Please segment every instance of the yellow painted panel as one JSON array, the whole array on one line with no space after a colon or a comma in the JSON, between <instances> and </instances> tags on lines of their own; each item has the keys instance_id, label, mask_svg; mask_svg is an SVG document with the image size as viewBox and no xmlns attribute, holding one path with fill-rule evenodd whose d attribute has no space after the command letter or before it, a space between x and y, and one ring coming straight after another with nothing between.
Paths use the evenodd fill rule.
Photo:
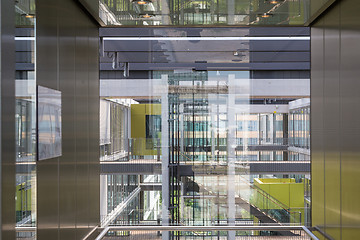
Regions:
<instances>
[{"instance_id":1,"label":"yellow painted panel","mask_svg":"<svg viewBox=\"0 0 360 240\"><path fill-rule=\"evenodd\" d=\"M340 156L339 152L333 152L327 151L325 155L325 216L325 222L327 226L332 226L329 228L325 228L326 233L330 235L335 239L341 239L341 234L340 229L333 226L340 226L340 219L341 221L340 210L341 205L340 202Z\"/></svg>"},{"instance_id":2,"label":"yellow painted panel","mask_svg":"<svg viewBox=\"0 0 360 240\"><path fill-rule=\"evenodd\" d=\"M289 184L290 189L289 187L290 192L289 197L290 197L289 202L290 203L289 207L292 208L303 208L304 206L304 183L296 183L294 184Z\"/></svg>"},{"instance_id":3,"label":"yellow painted panel","mask_svg":"<svg viewBox=\"0 0 360 240\"><path fill-rule=\"evenodd\" d=\"M141 156L148 155L157 155L157 149L154 150L152 147L154 144L152 139L146 139L146 115L161 115L161 104L131 104L131 129L132 147L133 155Z\"/></svg>"},{"instance_id":4,"label":"yellow painted panel","mask_svg":"<svg viewBox=\"0 0 360 240\"><path fill-rule=\"evenodd\" d=\"M161 104L144 104L146 108L145 114L148 115L161 115Z\"/></svg>"},{"instance_id":5,"label":"yellow painted panel","mask_svg":"<svg viewBox=\"0 0 360 240\"><path fill-rule=\"evenodd\" d=\"M323 226L324 224L324 156L322 151L313 151L312 154L312 164L311 162L312 180L311 184L312 192L312 200L311 204L312 204L311 208L312 214L312 225L315 226Z\"/></svg>"},{"instance_id":6,"label":"yellow painted panel","mask_svg":"<svg viewBox=\"0 0 360 240\"><path fill-rule=\"evenodd\" d=\"M360 175L360 156L359 152L342 152L341 159L341 187L342 199L341 203L342 226L342 239L359 239L360 233L360 206L359 202L360 196L360 183L359 179ZM353 146L355 149L355 144Z\"/></svg>"},{"instance_id":7,"label":"yellow painted panel","mask_svg":"<svg viewBox=\"0 0 360 240\"><path fill-rule=\"evenodd\" d=\"M288 209L291 216L290 221L292 223L298 223L301 221L302 225L304 222L304 183L296 183L295 179L263 179L255 178L254 181L255 186L256 186L271 196L269 199L260 192L255 192L254 200L252 198L252 203L256 206L261 209ZM273 200L276 199L277 201Z\"/></svg>"},{"instance_id":8,"label":"yellow painted panel","mask_svg":"<svg viewBox=\"0 0 360 240\"><path fill-rule=\"evenodd\" d=\"M254 179L254 184L261 189L283 204L290 208L304 208L304 183L296 183L294 179L259 179Z\"/></svg>"},{"instance_id":9,"label":"yellow painted panel","mask_svg":"<svg viewBox=\"0 0 360 240\"><path fill-rule=\"evenodd\" d=\"M287 206L291 205L290 204L289 184L270 184L270 190L269 194L279 201L283 204Z\"/></svg>"}]
</instances>

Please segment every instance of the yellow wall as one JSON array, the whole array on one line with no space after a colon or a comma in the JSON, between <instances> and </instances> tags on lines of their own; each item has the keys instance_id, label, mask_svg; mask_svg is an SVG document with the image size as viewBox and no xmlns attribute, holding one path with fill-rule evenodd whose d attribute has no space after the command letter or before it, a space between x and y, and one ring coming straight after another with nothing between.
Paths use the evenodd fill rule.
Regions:
<instances>
[{"instance_id":1,"label":"yellow wall","mask_svg":"<svg viewBox=\"0 0 360 240\"><path fill-rule=\"evenodd\" d=\"M360 134L359 121L360 116L359 99L359 70L360 50L358 46L360 38L360 7L359 0L345 0L336 2L312 24L311 33L311 135L311 174L312 194L311 198L312 210L312 226L319 228L336 240L360 239L360 206L359 202L360 196L360 181L356 180L360 177L360 155L359 138ZM320 5L319 1L313 0L312 3Z\"/></svg>"},{"instance_id":2,"label":"yellow wall","mask_svg":"<svg viewBox=\"0 0 360 240\"><path fill-rule=\"evenodd\" d=\"M259 188L284 205L285 205L285 209L290 209L290 212L296 212L301 212L301 218L302 224L304 221L304 183L296 183L294 179L272 179L254 178L254 185ZM261 209L281 209L281 206L271 201L263 200L264 198L260 193L256 193L253 202L255 205ZM296 216L294 213L294 219L297 219L299 215Z\"/></svg>"},{"instance_id":3,"label":"yellow wall","mask_svg":"<svg viewBox=\"0 0 360 240\"><path fill-rule=\"evenodd\" d=\"M294 179L262 179L256 178L254 180L254 184L261 189L273 197L278 200L289 208L304 208L304 183L296 183Z\"/></svg>"},{"instance_id":4,"label":"yellow wall","mask_svg":"<svg viewBox=\"0 0 360 240\"><path fill-rule=\"evenodd\" d=\"M157 150L146 149L146 115L161 115L161 104L131 104L131 136L133 143L133 155L141 155L139 156L148 155L157 155Z\"/></svg>"}]
</instances>

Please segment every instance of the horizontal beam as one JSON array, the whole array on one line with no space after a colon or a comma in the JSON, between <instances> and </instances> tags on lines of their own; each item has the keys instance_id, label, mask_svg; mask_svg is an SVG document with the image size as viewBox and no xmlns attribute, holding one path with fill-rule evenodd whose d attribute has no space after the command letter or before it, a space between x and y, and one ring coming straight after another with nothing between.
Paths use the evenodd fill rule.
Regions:
<instances>
[{"instance_id":1,"label":"horizontal beam","mask_svg":"<svg viewBox=\"0 0 360 240\"><path fill-rule=\"evenodd\" d=\"M276 173L287 174L291 173L296 174L310 174L310 161L237 161L235 164L235 170L237 174L251 175L252 174L269 174ZM140 162L144 159L139 159L132 162L101 162L101 174L161 174L161 162L146 163L146 159L143 164ZM201 162L195 162L194 166L189 160L189 162L180 164L180 169L179 171L181 176L187 176L209 174L226 174L228 165L211 162L207 162L204 166Z\"/></svg>"},{"instance_id":2,"label":"horizontal beam","mask_svg":"<svg viewBox=\"0 0 360 240\"><path fill-rule=\"evenodd\" d=\"M142 70L146 71L153 70L172 70L177 69L192 68L196 70L220 71L223 70L278 70L310 70L310 62L280 62L272 63L274 62L260 63L198 63L191 62L187 63L129 63L129 71ZM112 63L100 63L100 70L124 70L122 69L113 69Z\"/></svg>"},{"instance_id":3,"label":"horizontal beam","mask_svg":"<svg viewBox=\"0 0 360 240\"><path fill-rule=\"evenodd\" d=\"M95 240L101 240L105 236L108 231L304 231L310 238L314 240L319 240L309 229L304 226L111 226L104 229Z\"/></svg>"}]
</instances>

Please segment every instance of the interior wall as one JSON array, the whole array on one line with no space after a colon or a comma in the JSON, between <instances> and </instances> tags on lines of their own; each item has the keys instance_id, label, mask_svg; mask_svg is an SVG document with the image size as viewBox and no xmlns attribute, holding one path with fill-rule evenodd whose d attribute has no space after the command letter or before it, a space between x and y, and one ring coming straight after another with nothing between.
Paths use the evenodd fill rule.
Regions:
<instances>
[{"instance_id":1,"label":"interior wall","mask_svg":"<svg viewBox=\"0 0 360 240\"><path fill-rule=\"evenodd\" d=\"M37 167L37 216L38 224L37 239L81 239L99 223L100 208L99 197L100 186L99 167L99 97L98 26L85 12L77 1L69 0L37 0L36 48L37 48L36 64L37 84L46 87L62 91L62 157L39 161Z\"/></svg>"},{"instance_id":2,"label":"interior wall","mask_svg":"<svg viewBox=\"0 0 360 240\"><path fill-rule=\"evenodd\" d=\"M0 132L1 136L0 141L0 190L1 188L0 197L0 225L1 229L0 236L0 240L7 239L15 239L15 200L14 202L15 194L15 61L14 22L15 24L14 15L15 10L13 1L0 1L0 85Z\"/></svg>"},{"instance_id":3,"label":"interior wall","mask_svg":"<svg viewBox=\"0 0 360 240\"><path fill-rule=\"evenodd\" d=\"M342 0L328 10L312 25L311 38L312 65L311 76L311 114L312 170L312 225L320 228L334 239L357 239L360 234L360 206L359 202L360 196L360 183L358 179L360 175L360 126L359 122L360 116L360 96L359 92L360 86L360 69L359 65L360 59L360 14L360 5L357 0Z\"/></svg>"}]
</instances>

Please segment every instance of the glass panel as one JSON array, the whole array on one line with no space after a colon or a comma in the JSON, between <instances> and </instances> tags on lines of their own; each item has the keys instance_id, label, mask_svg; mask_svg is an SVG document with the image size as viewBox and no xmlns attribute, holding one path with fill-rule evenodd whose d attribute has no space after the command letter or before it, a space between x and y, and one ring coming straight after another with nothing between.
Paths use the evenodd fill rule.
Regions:
<instances>
[{"instance_id":1,"label":"glass panel","mask_svg":"<svg viewBox=\"0 0 360 240\"><path fill-rule=\"evenodd\" d=\"M16 51L16 62L18 63L16 69L16 114L15 118L16 130L16 185L15 189L16 215L16 226L20 228L23 227L36 227L36 145L36 86L35 71L23 66L28 65L33 67L35 63L35 0L20 0L15 1L16 29L15 41ZM21 231L16 233L18 239L35 239L36 235L34 231L26 232Z\"/></svg>"},{"instance_id":2,"label":"glass panel","mask_svg":"<svg viewBox=\"0 0 360 240\"><path fill-rule=\"evenodd\" d=\"M284 0L224 0L202 1L174 0L99 0L99 6L91 5L91 0L83 0L84 5L91 8L89 12L98 12L95 18L100 20L101 24L109 26L134 25L140 26L157 25L189 26L192 25L239 25L243 26L254 25L297 25L301 26L306 22L309 17L309 0L294 0L290 1Z\"/></svg>"},{"instance_id":3,"label":"glass panel","mask_svg":"<svg viewBox=\"0 0 360 240\"><path fill-rule=\"evenodd\" d=\"M309 172L299 172L278 166L310 165L309 158L302 145L289 143L288 136L295 137L297 143L305 138L300 108L308 107L302 99L308 97L308 93L300 94L295 84L310 81L302 79L286 79L287 75L278 73L277 79L263 73L256 75L248 64L256 61L250 53L244 53L244 64L233 61L241 51L229 51L233 47L239 49L243 46L249 49L254 42L233 39L214 42L213 37L230 36L239 30L230 29L226 30L205 29L203 33L208 35L200 40L183 36L181 40L148 36L154 39L141 43L133 37L116 37L112 40L104 39L104 53L101 59L103 65L101 84L102 98L116 106L109 110L115 112L117 107L125 109L126 120L108 123L123 125L128 135L125 139L124 155L120 157L114 150L108 151L108 158L102 160L101 192L102 204L101 216L103 225L177 225L192 226L237 225L302 225L308 222L307 207L304 203L305 190L309 181ZM152 29L153 33L171 35L175 38L194 29ZM177 239L178 233L163 232L163 239ZM100 149L109 149L114 140L101 142ZM250 236L277 234L279 232L250 232ZM232 235L232 239L241 234L234 231L220 236ZM300 106L290 108L299 98L301 102ZM270 59L261 64L273 63L277 59ZM243 36L250 29L242 30ZM264 46L260 44L251 51ZM111 131L117 131L115 125ZM132 32L134 29L122 30Z\"/></svg>"},{"instance_id":4,"label":"glass panel","mask_svg":"<svg viewBox=\"0 0 360 240\"><path fill-rule=\"evenodd\" d=\"M170 231L171 235L177 237L174 239L185 240L203 239L216 240L222 240L231 239L232 233L234 238L235 239L249 240L254 239L275 239L298 240L310 240L311 238L304 232L300 230L287 231L279 232L276 235L274 231L249 230L245 231L239 231L233 232L224 230L220 231L212 230L202 230L192 231ZM106 240L110 240L116 238L130 238L136 240L159 239L163 239L162 236L168 233L166 231L146 230L126 230L127 229L120 231L111 230L101 239Z\"/></svg>"}]
</instances>

